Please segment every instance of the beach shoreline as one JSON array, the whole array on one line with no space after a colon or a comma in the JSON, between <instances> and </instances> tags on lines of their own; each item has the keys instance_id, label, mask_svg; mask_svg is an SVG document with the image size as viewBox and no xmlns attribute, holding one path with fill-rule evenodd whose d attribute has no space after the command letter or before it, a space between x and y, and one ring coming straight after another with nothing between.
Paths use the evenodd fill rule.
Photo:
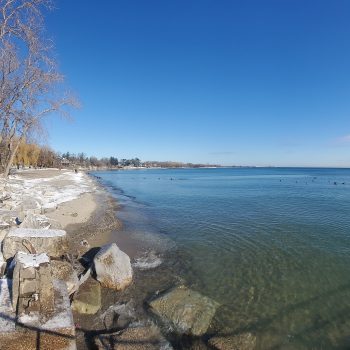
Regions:
<instances>
[{"instance_id":1,"label":"beach shoreline","mask_svg":"<svg viewBox=\"0 0 350 350\"><path fill-rule=\"evenodd\" d=\"M141 224L136 234L125 228L122 213L128 212L128 206L118 202L118 197L96 175L64 169L30 170L18 171L3 183L3 192L6 197L0 211L0 217L7 218L9 227L4 232L13 227L21 227L22 223L33 216L48 223L50 228L60 228L66 231L68 242L68 249L63 261L68 261L81 279L86 272L94 282L96 280L93 259L103 246L116 245L130 260L133 275L131 284L119 291L101 286L98 309L93 313L82 312L72 307L77 350L95 349L100 337L105 337L109 334L117 339L121 333L131 331L130 342L138 342L144 329L156 334L151 342L155 341L165 347L153 347L149 349L172 349L174 345L176 349L190 349L193 341L201 343L201 350L206 348L200 339L185 337L186 347L181 343L183 339L169 330L169 325L163 323L150 312L148 302L164 291L170 290L177 286L186 285L186 281L182 280L178 273L181 262L174 245L166 246L163 241L168 239L155 232L146 232ZM132 215L125 223L130 224L130 222L138 219ZM73 293L70 300L74 302L77 294ZM79 284L79 291L83 288L84 284ZM129 349L140 349L137 345ZM134 326L138 331L134 335ZM0 238L4 239L6 232Z\"/></svg>"}]
</instances>

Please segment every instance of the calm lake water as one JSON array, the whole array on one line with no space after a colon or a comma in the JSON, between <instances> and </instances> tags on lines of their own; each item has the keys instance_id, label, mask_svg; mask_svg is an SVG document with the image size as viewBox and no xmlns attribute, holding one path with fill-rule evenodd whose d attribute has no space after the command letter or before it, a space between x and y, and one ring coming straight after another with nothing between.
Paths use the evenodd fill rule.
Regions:
<instances>
[{"instance_id":1,"label":"calm lake water","mask_svg":"<svg viewBox=\"0 0 350 350\"><path fill-rule=\"evenodd\" d=\"M143 230L148 237L163 237L175 243L183 264L179 272L189 285L203 294L211 297L222 305L217 316L220 327L230 334L246 331L252 331L257 334L258 349L350 349L350 169L261 168L243 169L228 169L173 169L114 171L98 172L102 182L128 210L122 210L118 215L130 225L141 235ZM130 210L138 212L140 216L130 216Z\"/></svg>"}]
</instances>

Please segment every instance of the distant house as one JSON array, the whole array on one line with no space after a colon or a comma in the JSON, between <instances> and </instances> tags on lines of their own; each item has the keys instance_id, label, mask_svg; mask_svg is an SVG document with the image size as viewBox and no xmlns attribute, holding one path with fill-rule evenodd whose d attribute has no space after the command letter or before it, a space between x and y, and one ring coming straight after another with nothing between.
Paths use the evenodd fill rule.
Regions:
<instances>
[{"instance_id":1,"label":"distant house","mask_svg":"<svg viewBox=\"0 0 350 350\"><path fill-rule=\"evenodd\" d=\"M61 166L65 167L69 167L70 165L70 161L66 158L62 158L61 161Z\"/></svg>"}]
</instances>

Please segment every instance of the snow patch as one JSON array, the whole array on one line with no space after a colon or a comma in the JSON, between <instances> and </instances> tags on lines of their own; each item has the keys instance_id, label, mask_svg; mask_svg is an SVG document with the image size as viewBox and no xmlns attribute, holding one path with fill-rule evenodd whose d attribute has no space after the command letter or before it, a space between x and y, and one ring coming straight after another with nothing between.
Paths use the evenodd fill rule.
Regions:
<instances>
[{"instance_id":1,"label":"snow patch","mask_svg":"<svg viewBox=\"0 0 350 350\"><path fill-rule=\"evenodd\" d=\"M38 314L26 315L28 314L23 314L18 318L18 322L23 324L30 325L37 324L39 321L39 316Z\"/></svg>"},{"instance_id":2,"label":"snow patch","mask_svg":"<svg viewBox=\"0 0 350 350\"><path fill-rule=\"evenodd\" d=\"M0 279L0 315L3 315L0 318L0 329L2 333L6 332L15 331L15 313L13 312L11 299L10 294L9 285L12 285L12 280L6 279Z\"/></svg>"},{"instance_id":3,"label":"snow patch","mask_svg":"<svg viewBox=\"0 0 350 350\"><path fill-rule=\"evenodd\" d=\"M51 262L50 261L50 260L46 253L36 254L30 254L23 252L19 252L18 251L17 256L18 261L22 264L24 268L34 267L38 267L42 264Z\"/></svg>"},{"instance_id":4,"label":"snow patch","mask_svg":"<svg viewBox=\"0 0 350 350\"><path fill-rule=\"evenodd\" d=\"M66 231L62 230L44 229L40 229L20 228L14 228L9 231L7 237L16 237L27 238L25 237L37 238L60 237L64 236L66 235Z\"/></svg>"}]
</instances>

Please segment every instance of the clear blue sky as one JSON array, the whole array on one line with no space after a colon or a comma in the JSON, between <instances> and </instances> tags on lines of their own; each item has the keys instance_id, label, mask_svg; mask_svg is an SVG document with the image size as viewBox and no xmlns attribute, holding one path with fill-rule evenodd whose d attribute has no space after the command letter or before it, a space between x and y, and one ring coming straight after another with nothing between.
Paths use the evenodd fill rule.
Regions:
<instances>
[{"instance_id":1,"label":"clear blue sky","mask_svg":"<svg viewBox=\"0 0 350 350\"><path fill-rule=\"evenodd\" d=\"M350 166L350 1L344 0L254 0L229 1L153 0L56 0L57 9L47 17L47 31L54 40L61 71L66 75L68 84L78 95L82 103L82 109L73 112L74 122L70 123L52 118L48 123L50 146L59 151L84 152L90 155L128 158L137 156L143 160L172 160L195 162L244 165L339 166Z\"/></svg>"}]
</instances>

